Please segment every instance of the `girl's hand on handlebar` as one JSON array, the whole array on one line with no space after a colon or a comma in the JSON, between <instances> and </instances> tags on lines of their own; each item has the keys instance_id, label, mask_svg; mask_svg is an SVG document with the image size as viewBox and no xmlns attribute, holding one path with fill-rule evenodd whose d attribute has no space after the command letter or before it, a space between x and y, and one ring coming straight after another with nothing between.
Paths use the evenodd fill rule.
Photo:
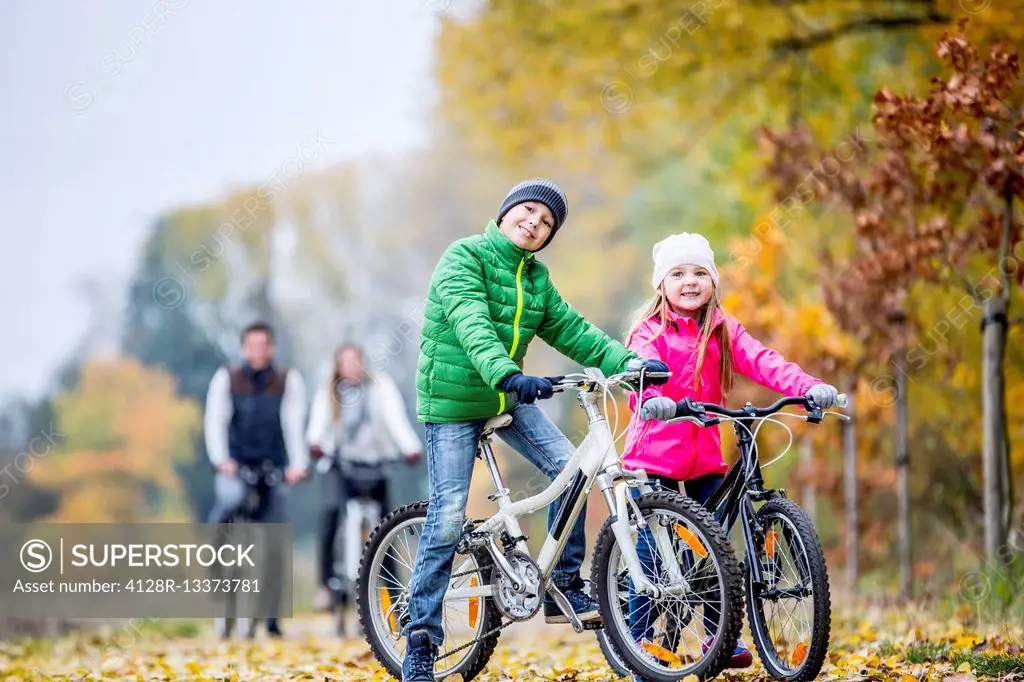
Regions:
<instances>
[{"instance_id":1,"label":"girl's hand on handlebar","mask_svg":"<svg viewBox=\"0 0 1024 682\"><path fill-rule=\"evenodd\" d=\"M677 409L677 403L668 397L658 396L647 399L642 405L640 415L643 420L653 420L666 421L675 417Z\"/></svg>"},{"instance_id":2,"label":"girl's hand on handlebar","mask_svg":"<svg viewBox=\"0 0 1024 682\"><path fill-rule=\"evenodd\" d=\"M417 464L422 458L422 452L412 452L404 454L404 461L407 466L412 466Z\"/></svg>"},{"instance_id":3,"label":"girl's hand on handlebar","mask_svg":"<svg viewBox=\"0 0 1024 682\"><path fill-rule=\"evenodd\" d=\"M805 397L812 401L814 405L821 409L828 409L837 405L838 391L834 386L827 384L819 384L810 388L806 393Z\"/></svg>"}]
</instances>

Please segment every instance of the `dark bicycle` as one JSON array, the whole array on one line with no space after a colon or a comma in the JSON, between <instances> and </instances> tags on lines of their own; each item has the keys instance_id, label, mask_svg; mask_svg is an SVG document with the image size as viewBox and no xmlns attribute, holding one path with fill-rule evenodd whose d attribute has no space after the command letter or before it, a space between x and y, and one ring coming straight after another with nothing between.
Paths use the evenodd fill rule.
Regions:
<instances>
[{"instance_id":1,"label":"dark bicycle","mask_svg":"<svg viewBox=\"0 0 1024 682\"><path fill-rule=\"evenodd\" d=\"M285 479L282 467L270 460L265 460L258 465L239 463L237 475L244 484L246 488L242 503L220 522L229 525L226 534L231 534L230 526L237 524L258 522L263 519L275 487ZM258 620L244 617L237 618L237 596L234 591L224 593L225 605L225 617L215 618L215 630L219 636L226 639L230 637L237 619L239 634L245 638L252 639L255 635ZM235 567L213 577L222 579L240 579L244 577L239 568Z\"/></svg>"},{"instance_id":2,"label":"dark bicycle","mask_svg":"<svg viewBox=\"0 0 1024 682\"><path fill-rule=\"evenodd\" d=\"M759 656L768 673L775 679L797 682L814 679L821 670L829 645L831 613L830 594L826 563L818 535L810 518L797 504L787 498L785 489L765 489L755 438L754 422L767 420L787 406L798 406L808 410L806 415L789 412L783 413L818 425L828 414L849 422L850 417L840 413L822 410L806 397L786 397L765 408L757 408L748 403L741 409L734 410L712 403L704 403L687 399L677 403L675 416L669 422L685 420L705 427L732 420L738 440L739 457L706 505L729 536L738 519L741 524L745 552L744 567L748 620ZM846 407L846 395L839 395L837 406ZM755 510L754 502L765 503Z\"/></svg>"}]
</instances>

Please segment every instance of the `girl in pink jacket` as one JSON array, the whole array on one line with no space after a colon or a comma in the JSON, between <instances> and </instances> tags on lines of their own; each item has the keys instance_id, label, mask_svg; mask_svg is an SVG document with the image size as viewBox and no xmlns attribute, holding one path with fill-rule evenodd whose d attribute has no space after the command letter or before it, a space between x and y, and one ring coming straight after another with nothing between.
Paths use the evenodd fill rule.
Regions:
<instances>
[{"instance_id":1,"label":"girl in pink jacket","mask_svg":"<svg viewBox=\"0 0 1024 682\"><path fill-rule=\"evenodd\" d=\"M724 405L737 373L787 396L808 396L821 408L834 406L838 393L835 388L810 375L752 337L735 319L725 314L721 307L718 274L709 242L700 234L684 233L669 236L654 246L653 299L636 314L625 344L642 358L660 360L668 365L673 375L666 385L647 388L638 400L647 414L658 418L633 420L628 431L623 464L630 469L644 469L652 480L660 480L664 488L678 490L681 481L687 495L703 505L721 482L728 468L723 459L718 426L700 427L687 421L668 424L661 420L674 416L676 402L685 398ZM748 667L753 660L750 652L741 640L728 667ZM630 625L638 642L649 636L653 618L641 618ZM643 606L632 602L646 597L631 598L631 613L644 612ZM630 396L630 409L638 409L636 394ZM705 614L705 630L713 637L713 631ZM637 550L645 550L644 543L641 537Z\"/></svg>"}]
</instances>

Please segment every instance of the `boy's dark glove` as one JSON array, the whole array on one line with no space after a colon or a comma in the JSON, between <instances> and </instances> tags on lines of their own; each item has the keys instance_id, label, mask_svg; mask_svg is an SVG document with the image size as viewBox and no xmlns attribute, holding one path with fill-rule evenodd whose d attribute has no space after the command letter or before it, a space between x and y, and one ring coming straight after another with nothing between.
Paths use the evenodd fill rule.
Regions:
<instances>
[{"instance_id":1,"label":"boy's dark glove","mask_svg":"<svg viewBox=\"0 0 1024 682\"><path fill-rule=\"evenodd\" d=\"M642 367L649 372L659 372L661 373L670 371L669 366L665 363L656 359L648 359L643 361Z\"/></svg>"},{"instance_id":2,"label":"boy's dark glove","mask_svg":"<svg viewBox=\"0 0 1024 682\"><path fill-rule=\"evenodd\" d=\"M633 358L628 362L627 367L628 371L633 372L640 372L643 385L646 386L663 385L667 383L671 374L670 369L667 364L657 359L651 359ZM640 380L629 382L634 390L639 390ZM651 376L651 374L665 374L665 377Z\"/></svg>"},{"instance_id":3,"label":"boy's dark glove","mask_svg":"<svg viewBox=\"0 0 1024 682\"><path fill-rule=\"evenodd\" d=\"M501 389L508 393L516 392L519 402L527 404L533 403L537 398L546 399L553 396L553 383L547 379L519 373L515 373L503 380L500 385Z\"/></svg>"}]
</instances>

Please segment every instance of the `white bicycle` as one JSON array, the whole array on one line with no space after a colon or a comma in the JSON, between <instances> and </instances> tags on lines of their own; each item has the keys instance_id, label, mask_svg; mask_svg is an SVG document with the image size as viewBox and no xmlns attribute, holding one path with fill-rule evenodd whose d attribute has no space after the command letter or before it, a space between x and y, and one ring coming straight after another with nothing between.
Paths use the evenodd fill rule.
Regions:
<instances>
[{"instance_id":1,"label":"white bicycle","mask_svg":"<svg viewBox=\"0 0 1024 682\"><path fill-rule=\"evenodd\" d=\"M606 378L598 369L552 379L557 393L573 388L588 419L588 433L562 472L540 493L514 502L502 479L491 449L491 435L513 421L509 414L487 420L476 453L486 463L495 491L489 498L497 503L498 512L487 520L466 519L443 607L444 640L435 665L436 680L455 673L470 681L486 666L504 626L533 618L541 608L545 593L550 595L576 631L601 628L631 669L656 682L672 682L693 674L704 680L723 671L734 649L742 620L742 574L727 536L705 509L682 495L650 486L645 472L623 470L613 434L599 404L610 397L609 388L618 385L641 391L644 383L664 382L671 375L648 373L636 364L629 371ZM419 540L427 515L426 501L405 505L386 517L367 542L360 564L358 594L360 621L375 656L391 675L400 679L406 643L401 631L408 622L408 593ZM600 489L610 511L594 547L591 573L593 590L600 606L601 622L582 624L551 576L586 498L595 485ZM565 490L571 491L536 559L531 554L517 519L553 504ZM638 556L638 542L644 546L644 561ZM710 634L703 623L714 623Z\"/></svg>"}]
</instances>

